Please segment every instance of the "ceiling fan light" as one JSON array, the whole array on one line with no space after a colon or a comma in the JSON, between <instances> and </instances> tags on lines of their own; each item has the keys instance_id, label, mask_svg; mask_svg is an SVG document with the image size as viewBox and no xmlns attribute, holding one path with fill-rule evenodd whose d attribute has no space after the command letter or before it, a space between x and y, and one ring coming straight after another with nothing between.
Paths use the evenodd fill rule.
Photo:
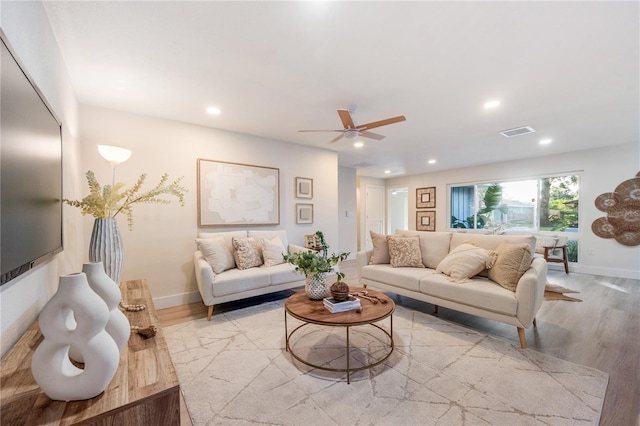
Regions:
<instances>
[{"instance_id":1,"label":"ceiling fan light","mask_svg":"<svg viewBox=\"0 0 640 426\"><path fill-rule=\"evenodd\" d=\"M354 141L354 147L357 148L362 148L364 145L364 143L360 141L356 141L355 143Z\"/></svg>"}]
</instances>

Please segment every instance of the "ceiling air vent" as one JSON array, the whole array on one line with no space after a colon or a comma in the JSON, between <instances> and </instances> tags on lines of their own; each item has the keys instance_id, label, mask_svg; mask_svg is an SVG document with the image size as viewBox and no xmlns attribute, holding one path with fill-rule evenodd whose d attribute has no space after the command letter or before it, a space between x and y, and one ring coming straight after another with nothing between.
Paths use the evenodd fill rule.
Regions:
<instances>
[{"instance_id":1,"label":"ceiling air vent","mask_svg":"<svg viewBox=\"0 0 640 426\"><path fill-rule=\"evenodd\" d=\"M361 168L365 168L373 166L374 164L366 162L360 162L362 163L353 164L352 167Z\"/></svg>"},{"instance_id":2,"label":"ceiling air vent","mask_svg":"<svg viewBox=\"0 0 640 426\"><path fill-rule=\"evenodd\" d=\"M535 132L535 128L534 130L531 126L523 126L525 127L521 127L505 130L500 132L503 136L508 137L512 137L521 135Z\"/></svg>"}]
</instances>

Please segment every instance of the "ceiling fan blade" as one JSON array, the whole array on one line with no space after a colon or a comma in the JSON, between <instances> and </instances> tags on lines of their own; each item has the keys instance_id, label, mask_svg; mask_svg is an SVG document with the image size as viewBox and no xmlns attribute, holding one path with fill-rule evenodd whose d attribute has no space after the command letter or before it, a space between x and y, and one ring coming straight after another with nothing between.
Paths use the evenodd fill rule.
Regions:
<instances>
[{"instance_id":1,"label":"ceiling fan blade","mask_svg":"<svg viewBox=\"0 0 640 426\"><path fill-rule=\"evenodd\" d=\"M340 135L328 142L330 144L334 143L343 138L344 136L344 134L342 134Z\"/></svg>"},{"instance_id":2,"label":"ceiling fan blade","mask_svg":"<svg viewBox=\"0 0 640 426\"><path fill-rule=\"evenodd\" d=\"M300 132L342 132L345 130L297 130Z\"/></svg>"},{"instance_id":3,"label":"ceiling fan blade","mask_svg":"<svg viewBox=\"0 0 640 426\"><path fill-rule=\"evenodd\" d=\"M360 131L358 132L359 136L360 136L377 140L381 140L385 138L385 136L381 135L371 132L364 130L365 131Z\"/></svg>"},{"instance_id":4,"label":"ceiling fan blade","mask_svg":"<svg viewBox=\"0 0 640 426\"><path fill-rule=\"evenodd\" d=\"M358 131L359 130L367 130L399 122L405 121L407 119L403 116L399 116L387 119L369 123L357 126Z\"/></svg>"},{"instance_id":5,"label":"ceiling fan blade","mask_svg":"<svg viewBox=\"0 0 640 426\"><path fill-rule=\"evenodd\" d=\"M354 123L350 113L348 110L337 110L338 113L345 129L352 129L356 128L355 123Z\"/></svg>"}]
</instances>

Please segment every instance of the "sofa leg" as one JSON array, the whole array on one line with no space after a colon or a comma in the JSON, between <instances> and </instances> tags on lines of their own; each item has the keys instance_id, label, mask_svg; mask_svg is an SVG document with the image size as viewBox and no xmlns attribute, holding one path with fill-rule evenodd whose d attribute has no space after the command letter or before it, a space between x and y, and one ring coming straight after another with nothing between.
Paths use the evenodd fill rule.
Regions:
<instances>
[{"instance_id":1,"label":"sofa leg","mask_svg":"<svg viewBox=\"0 0 640 426\"><path fill-rule=\"evenodd\" d=\"M213 305L209 305L211 306L208 306L207 320L210 321L212 317L213 311Z\"/></svg>"},{"instance_id":2,"label":"sofa leg","mask_svg":"<svg viewBox=\"0 0 640 426\"><path fill-rule=\"evenodd\" d=\"M537 324L536 319L534 316L533 322L533 326L536 327L537 327Z\"/></svg>"},{"instance_id":3,"label":"sofa leg","mask_svg":"<svg viewBox=\"0 0 640 426\"><path fill-rule=\"evenodd\" d=\"M518 327L517 326L518 334L521 346L522 349L526 349L525 331L524 328Z\"/></svg>"},{"instance_id":4,"label":"sofa leg","mask_svg":"<svg viewBox=\"0 0 640 426\"><path fill-rule=\"evenodd\" d=\"M438 313L438 305L434 305L434 315L437 315Z\"/></svg>"}]
</instances>

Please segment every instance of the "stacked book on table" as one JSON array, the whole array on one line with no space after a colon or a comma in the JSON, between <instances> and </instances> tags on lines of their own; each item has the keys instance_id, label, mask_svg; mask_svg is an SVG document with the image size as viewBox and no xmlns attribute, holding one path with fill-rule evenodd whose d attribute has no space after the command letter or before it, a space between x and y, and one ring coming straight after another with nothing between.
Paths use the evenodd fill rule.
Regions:
<instances>
[{"instance_id":1,"label":"stacked book on table","mask_svg":"<svg viewBox=\"0 0 640 426\"><path fill-rule=\"evenodd\" d=\"M324 307L332 313L337 313L342 312L359 309L361 308L361 304L360 299L351 296L346 300L342 301L338 301L333 298L323 298Z\"/></svg>"}]
</instances>

